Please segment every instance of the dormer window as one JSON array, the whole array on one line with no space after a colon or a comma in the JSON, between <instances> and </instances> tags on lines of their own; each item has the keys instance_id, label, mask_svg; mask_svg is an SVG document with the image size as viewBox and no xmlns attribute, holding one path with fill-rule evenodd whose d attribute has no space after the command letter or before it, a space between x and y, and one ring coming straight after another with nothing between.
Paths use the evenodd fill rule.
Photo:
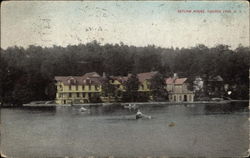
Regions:
<instances>
[{"instance_id":1,"label":"dormer window","mask_svg":"<svg viewBox=\"0 0 250 158\"><path fill-rule=\"evenodd\" d=\"M76 84L76 81L72 76L68 81L69 84Z\"/></svg>"},{"instance_id":2,"label":"dormer window","mask_svg":"<svg viewBox=\"0 0 250 158\"><path fill-rule=\"evenodd\" d=\"M91 82L90 78L87 78L86 81L87 84L91 84Z\"/></svg>"}]
</instances>

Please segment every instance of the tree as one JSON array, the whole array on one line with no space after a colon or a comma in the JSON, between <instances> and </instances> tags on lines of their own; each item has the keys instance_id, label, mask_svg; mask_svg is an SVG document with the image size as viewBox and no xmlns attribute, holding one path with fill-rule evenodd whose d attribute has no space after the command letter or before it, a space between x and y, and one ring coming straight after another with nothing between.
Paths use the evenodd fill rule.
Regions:
<instances>
[{"instance_id":1,"label":"tree","mask_svg":"<svg viewBox=\"0 0 250 158\"><path fill-rule=\"evenodd\" d=\"M102 95L103 97L107 97L108 99L109 102L111 98L115 96L115 86L110 83L111 79L108 75L107 77L104 78L102 84Z\"/></svg>"},{"instance_id":2,"label":"tree","mask_svg":"<svg viewBox=\"0 0 250 158\"><path fill-rule=\"evenodd\" d=\"M1 49L0 60L0 102L5 103L13 103L14 88L17 93L16 84L21 77L26 75L29 83L24 85L21 88L23 92L30 91L35 95L28 95L30 100L42 100L53 99L53 89L50 94L48 87L53 88L52 84L55 76L83 75L85 73L93 71L100 73L105 72L110 75L119 75L124 76L132 72L138 73L142 72L157 71L167 76L175 72L182 77L192 78L191 77L207 75L207 77L221 75L226 84L239 86L239 92L235 95L235 99L240 98L248 99L249 80L248 78L250 62L250 48L241 45L233 51L228 45L220 45L210 48L200 44L194 47L177 49L171 48L161 48L153 46L141 47L130 46L122 44L108 44L102 45L95 41L90 43L75 45L69 45L66 47L56 46L43 48L38 46L30 46L27 48L18 47L16 46L5 49ZM143 98L133 89L138 89L137 86L132 87L138 83L135 78L130 78L129 82L128 91L124 95L127 100L138 100ZM116 96L119 92L115 92L114 88L106 82L105 94ZM152 93L159 93L155 91Z\"/></svg>"},{"instance_id":3,"label":"tree","mask_svg":"<svg viewBox=\"0 0 250 158\"><path fill-rule=\"evenodd\" d=\"M139 79L138 79L136 74L133 73L128 79L126 83L126 92L124 94L123 99L126 101L133 102L137 101L138 94L139 84Z\"/></svg>"},{"instance_id":4,"label":"tree","mask_svg":"<svg viewBox=\"0 0 250 158\"><path fill-rule=\"evenodd\" d=\"M153 77L150 81L151 84L150 85L151 92L154 100L163 99L167 99L168 93L167 95L167 91L165 87L166 87L165 80L162 74L158 73L157 74L153 76Z\"/></svg>"},{"instance_id":5,"label":"tree","mask_svg":"<svg viewBox=\"0 0 250 158\"><path fill-rule=\"evenodd\" d=\"M29 85L29 81L27 80L29 80L27 75L24 75L20 77L20 79L16 81L13 92L12 93L12 98L15 105L22 105L22 104L30 102L34 97L35 95Z\"/></svg>"}]
</instances>

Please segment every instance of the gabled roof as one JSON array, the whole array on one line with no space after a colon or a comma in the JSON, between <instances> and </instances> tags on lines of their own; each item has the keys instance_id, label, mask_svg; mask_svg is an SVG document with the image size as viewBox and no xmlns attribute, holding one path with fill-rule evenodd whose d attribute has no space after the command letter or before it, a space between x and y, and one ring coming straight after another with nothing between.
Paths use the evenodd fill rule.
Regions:
<instances>
[{"instance_id":1,"label":"gabled roof","mask_svg":"<svg viewBox=\"0 0 250 158\"><path fill-rule=\"evenodd\" d=\"M137 74L137 76L140 82L144 82L145 80L149 80L153 78L153 76L157 74L159 72L156 71L154 72L149 72L141 73Z\"/></svg>"},{"instance_id":2,"label":"gabled roof","mask_svg":"<svg viewBox=\"0 0 250 158\"><path fill-rule=\"evenodd\" d=\"M90 72L83 75L85 77L101 77L98 73L94 72Z\"/></svg>"},{"instance_id":3,"label":"gabled roof","mask_svg":"<svg viewBox=\"0 0 250 158\"><path fill-rule=\"evenodd\" d=\"M55 76L55 80L59 82L61 82L66 85L75 84L79 85L83 85L90 84L90 83L95 85L99 84L97 85L101 84L101 78L99 74L95 72L90 72L92 73L86 73L85 75L81 76ZM70 83L69 81L71 80L72 82Z\"/></svg>"},{"instance_id":4,"label":"gabled roof","mask_svg":"<svg viewBox=\"0 0 250 158\"><path fill-rule=\"evenodd\" d=\"M165 80L166 84L173 84L174 82L174 78L166 78Z\"/></svg>"},{"instance_id":5,"label":"gabled roof","mask_svg":"<svg viewBox=\"0 0 250 158\"><path fill-rule=\"evenodd\" d=\"M121 83L123 83L127 81L128 79L128 77L124 76L110 76L111 79L119 81Z\"/></svg>"},{"instance_id":6,"label":"gabled roof","mask_svg":"<svg viewBox=\"0 0 250 158\"><path fill-rule=\"evenodd\" d=\"M211 77L207 80L210 81L217 81L221 82L224 81L222 77L218 75L214 77Z\"/></svg>"},{"instance_id":7,"label":"gabled roof","mask_svg":"<svg viewBox=\"0 0 250 158\"><path fill-rule=\"evenodd\" d=\"M184 84L187 79L188 78L175 78L177 79L173 78L166 78L165 80L166 84Z\"/></svg>"},{"instance_id":8,"label":"gabled roof","mask_svg":"<svg viewBox=\"0 0 250 158\"><path fill-rule=\"evenodd\" d=\"M85 81L90 81L92 85L93 84L101 84L103 82L104 78L101 77L98 73L94 72L89 72L91 73L87 73L82 76L57 76L56 75L55 80L59 82L63 82L65 85L69 85L70 84L69 80L72 80L71 84L75 84L82 85L89 84L89 83ZM157 74L158 72L157 71L153 72L150 72L140 73L136 75L141 83L145 81L145 80L149 80L153 78L153 76ZM111 79L117 80L122 84L126 82L131 75L132 74L128 74L128 76L110 76Z\"/></svg>"}]
</instances>

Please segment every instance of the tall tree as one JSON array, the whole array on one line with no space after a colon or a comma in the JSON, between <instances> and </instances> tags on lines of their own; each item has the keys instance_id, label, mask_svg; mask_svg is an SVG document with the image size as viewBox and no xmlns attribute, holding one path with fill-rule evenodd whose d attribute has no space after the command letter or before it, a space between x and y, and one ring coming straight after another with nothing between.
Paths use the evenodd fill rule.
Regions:
<instances>
[{"instance_id":1,"label":"tall tree","mask_svg":"<svg viewBox=\"0 0 250 158\"><path fill-rule=\"evenodd\" d=\"M240 98L248 99L249 80L248 76L250 63L250 48L241 45L233 51L228 45L220 45L210 48L200 44L194 47L188 48L160 48L153 46L139 47L124 45L123 43L117 44L108 44L102 45L95 41L86 44L70 45L66 47L56 46L45 48L37 46L31 46L25 48L14 46L1 51L0 60L0 93L2 102L9 103L13 102L13 90L17 91L16 84L19 79L24 75L28 76L29 84L23 85L22 89L31 91L35 96L29 95L29 100L36 100L51 99L54 94L48 94L48 89L45 87L52 87L54 76L82 75L87 72L95 71L99 73L105 72L111 75L118 75L125 76L129 73L134 72L138 73L140 72L159 71L167 77L176 71L180 77L185 77L192 78L206 74L207 77L220 75L228 85L235 88L235 99ZM134 98L130 96L130 100L139 100ZM134 88L128 88L130 92Z\"/></svg>"},{"instance_id":2,"label":"tall tree","mask_svg":"<svg viewBox=\"0 0 250 158\"><path fill-rule=\"evenodd\" d=\"M111 82L111 78L109 76L105 76L107 77L104 77L102 84L102 95L103 97L107 97L110 102L110 99L115 96L115 92L116 90L114 85L109 82Z\"/></svg>"},{"instance_id":3,"label":"tall tree","mask_svg":"<svg viewBox=\"0 0 250 158\"><path fill-rule=\"evenodd\" d=\"M139 80L136 74L133 73L128 79L126 83L126 92L124 93L124 97L123 95L125 101L133 102L137 101L138 92L139 86Z\"/></svg>"},{"instance_id":4,"label":"tall tree","mask_svg":"<svg viewBox=\"0 0 250 158\"><path fill-rule=\"evenodd\" d=\"M158 73L157 74L153 76L153 77L150 81L150 87L152 95L154 100L162 99L162 100L166 99L165 100L169 98L167 98L168 94L167 93L165 80L162 74Z\"/></svg>"}]
</instances>

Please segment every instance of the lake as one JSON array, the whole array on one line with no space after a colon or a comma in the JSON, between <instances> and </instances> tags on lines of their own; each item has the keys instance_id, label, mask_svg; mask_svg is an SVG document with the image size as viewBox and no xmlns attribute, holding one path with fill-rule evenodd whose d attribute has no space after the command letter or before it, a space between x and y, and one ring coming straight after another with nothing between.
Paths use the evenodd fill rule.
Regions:
<instances>
[{"instance_id":1,"label":"lake","mask_svg":"<svg viewBox=\"0 0 250 158\"><path fill-rule=\"evenodd\" d=\"M5 108L1 109L1 151L6 155L12 157L24 158L43 157L66 157L92 156L101 157L107 156L122 157L168 156L179 157L201 156L210 157L233 157L246 155L249 143L248 110L248 103L234 103L236 104L215 105L194 104L192 105L164 105L140 106L141 112L145 114L150 115L153 119L142 119L136 120L134 116L136 110L123 108L118 106L98 107L92 107L86 112L81 112L79 107L34 108Z\"/></svg>"}]
</instances>

